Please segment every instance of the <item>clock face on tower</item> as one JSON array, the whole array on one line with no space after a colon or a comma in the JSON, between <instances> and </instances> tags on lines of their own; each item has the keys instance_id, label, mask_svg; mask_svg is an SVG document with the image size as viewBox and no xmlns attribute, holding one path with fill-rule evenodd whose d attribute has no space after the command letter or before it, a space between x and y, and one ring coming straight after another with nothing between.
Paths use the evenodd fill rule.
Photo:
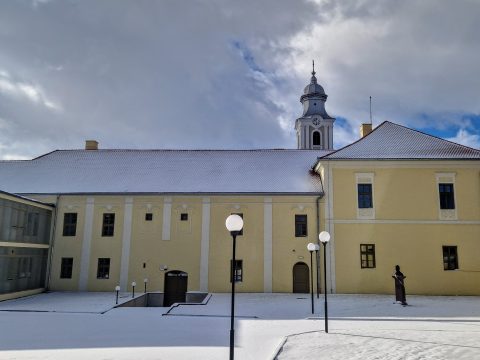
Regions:
<instances>
[{"instance_id":1,"label":"clock face on tower","mask_svg":"<svg viewBox=\"0 0 480 360\"><path fill-rule=\"evenodd\" d=\"M317 126L318 125L320 124L320 120L318 118L314 118L312 122L313 122L313 124Z\"/></svg>"}]
</instances>

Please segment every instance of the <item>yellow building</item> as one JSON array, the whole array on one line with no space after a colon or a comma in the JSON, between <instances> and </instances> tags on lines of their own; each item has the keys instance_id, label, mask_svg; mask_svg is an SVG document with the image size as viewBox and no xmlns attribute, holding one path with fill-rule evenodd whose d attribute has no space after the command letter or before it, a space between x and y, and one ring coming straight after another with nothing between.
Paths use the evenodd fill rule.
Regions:
<instances>
[{"instance_id":1,"label":"yellow building","mask_svg":"<svg viewBox=\"0 0 480 360\"><path fill-rule=\"evenodd\" d=\"M238 237L235 276L238 282L237 290L245 292L308 292L310 288L310 256L306 244L318 241L318 233L326 229L332 236L327 252L328 291L340 293L393 293L393 267L398 264L407 276L407 292L419 294L480 294L480 151L457 144L385 121L373 131L366 124L358 141L337 151L332 150L334 119L327 114L324 107L327 96L313 75L301 98L305 110L296 123L298 150L102 150L95 141L87 141L85 150L57 150L29 161L0 161L0 189L55 205L48 287L53 290L112 291L117 284L126 291L134 280L141 289L146 278L149 291L163 291L171 277L177 278L188 291L229 292L232 240L224 225L229 214L241 214L244 220L243 233Z\"/></svg>"},{"instance_id":2,"label":"yellow building","mask_svg":"<svg viewBox=\"0 0 480 360\"><path fill-rule=\"evenodd\" d=\"M407 276L406 284L409 292L417 294L466 295L480 295L480 170L479 151L385 121L373 131L355 143L319 159L315 167L316 171L322 174L325 188L325 227L332 235L330 259L330 278L332 291L342 293L389 293L393 289L391 276L397 263Z\"/></svg>"}]
</instances>

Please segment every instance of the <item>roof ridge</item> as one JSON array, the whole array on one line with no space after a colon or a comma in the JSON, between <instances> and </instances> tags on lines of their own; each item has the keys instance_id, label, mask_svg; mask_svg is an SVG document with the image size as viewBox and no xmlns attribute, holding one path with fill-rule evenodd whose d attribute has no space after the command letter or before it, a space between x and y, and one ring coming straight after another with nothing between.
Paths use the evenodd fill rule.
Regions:
<instances>
[{"instance_id":1,"label":"roof ridge","mask_svg":"<svg viewBox=\"0 0 480 360\"><path fill-rule=\"evenodd\" d=\"M438 136L427 133L423 131L411 128L408 127L403 125L390 122L393 125L415 132L434 138L438 140L444 141L452 144L476 151L480 153L480 149L475 148L471 147L446 139L442 138Z\"/></svg>"},{"instance_id":2,"label":"roof ridge","mask_svg":"<svg viewBox=\"0 0 480 360\"><path fill-rule=\"evenodd\" d=\"M386 123L388 123L395 124L391 122L385 120L375 128L369 133L368 134L345 146L328 154L318 158L319 159L327 158L328 156L333 155L338 152L342 150L352 146L363 140L369 136L374 132L381 127Z\"/></svg>"},{"instance_id":3,"label":"roof ridge","mask_svg":"<svg viewBox=\"0 0 480 360\"><path fill-rule=\"evenodd\" d=\"M333 152L317 158L317 162L323 159L327 160L332 159L373 159L371 156L372 146L376 146L377 153L383 149L390 155L386 156L374 157L377 159L404 159L408 158L415 159L445 159L449 158L454 159L478 159L480 156L480 150L442 138L438 136L432 135L420 130L415 129L389 121L384 121L368 134L349 144ZM414 152L410 157L406 157L397 153L386 150L389 145L385 144L381 137L381 133L376 136L372 135L376 133L379 129L383 129L385 139L390 139L391 136L400 136L410 141L421 142L427 144L437 150L426 156L419 156L415 154L415 147L409 150ZM396 140L390 140L395 143ZM373 140L368 141L369 138Z\"/></svg>"},{"instance_id":4,"label":"roof ridge","mask_svg":"<svg viewBox=\"0 0 480 360\"><path fill-rule=\"evenodd\" d=\"M318 152L331 152L330 150L310 149L286 149L282 148L262 149L119 149L100 149L96 150L74 149L63 149L55 150L37 157L32 160L38 159L56 152L83 152L88 153L111 152Z\"/></svg>"}]
</instances>

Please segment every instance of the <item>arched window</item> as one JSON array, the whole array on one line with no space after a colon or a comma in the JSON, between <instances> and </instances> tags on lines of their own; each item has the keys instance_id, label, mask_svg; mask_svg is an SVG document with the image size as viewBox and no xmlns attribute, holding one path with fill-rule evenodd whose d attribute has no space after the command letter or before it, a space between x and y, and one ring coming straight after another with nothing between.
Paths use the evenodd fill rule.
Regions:
<instances>
[{"instance_id":1,"label":"arched window","mask_svg":"<svg viewBox=\"0 0 480 360\"><path fill-rule=\"evenodd\" d=\"M320 133L318 131L314 131L313 134L313 146L318 146L322 145L320 143Z\"/></svg>"}]
</instances>

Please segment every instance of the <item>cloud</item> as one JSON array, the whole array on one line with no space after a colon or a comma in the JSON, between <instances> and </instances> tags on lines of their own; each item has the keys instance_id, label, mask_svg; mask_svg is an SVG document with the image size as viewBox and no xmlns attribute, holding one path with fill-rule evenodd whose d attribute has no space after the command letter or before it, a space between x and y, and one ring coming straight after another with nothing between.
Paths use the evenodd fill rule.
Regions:
<instances>
[{"instance_id":1,"label":"cloud","mask_svg":"<svg viewBox=\"0 0 480 360\"><path fill-rule=\"evenodd\" d=\"M33 103L42 105L49 109L58 111L62 109L60 106L49 99L47 97L41 87L38 85L20 81L16 81L12 79L9 73L5 71L0 71L0 93L19 98L29 101Z\"/></svg>"},{"instance_id":2,"label":"cloud","mask_svg":"<svg viewBox=\"0 0 480 360\"><path fill-rule=\"evenodd\" d=\"M480 10L478 3L470 1L417 1L409 0L400 2L389 0L380 2L365 0L348 2L330 1L317 1L319 21L313 23L310 28L294 35L286 45L278 44L285 49L295 49L286 56L280 51L278 63L283 65L282 73L294 71L298 77L308 72L310 64L307 59L316 58L318 79L329 95L327 106L330 112L348 119L355 128L369 118L369 96L373 97L374 122L379 125L384 119L414 127L446 127L462 125L461 113L480 113L480 105L477 94L480 87L480 77L476 76L480 55L480 44L475 34ZM459 117L445 119L450 113L458 113Z\"/></svg>"},{"instance_id":3,"label":"cloud","mask_svg":"<svg viewBox=\"0 0 480 360\"><path fill-rule=\"evenodd\" d=\"M388 120L420 129L438 129L453 136L462 128L475 135L476 123L466 120L464 114L480 114L480 104L477 98L480 80L476 75L480 56L477 28L480 7L473 1L362 0L345 2L324 0L310 1L267 0L263 1L192 1L187 7L183 2L119 1L38 1L0 2L0 117L8 123L8 130L0 133L0 159L13 154L32 157L57 148L81 148L86 138L98 139L102 148L295 148L294 121L303 112L299 98L310 77L311 60L315 59L318 79L328 94L327 111L338 118L334 132L336 146L342 146L358 138L358 126L369 118L369 96L373 97L373 124Z\"/></svg>"},{"instance_id":4,"label":"cloud","mask_svg":"<svg viewBox=\"0 0 480 360\"><path fill-rule=\"evenodd\" d=\"M477 134L471 133L467 130L462 128L462 129L458 130L458 131L455 137L449 138L447 140L451 141L470 147L478 149L480 149L480 136L477 132Z\"/></svg>"}]
</instances>

